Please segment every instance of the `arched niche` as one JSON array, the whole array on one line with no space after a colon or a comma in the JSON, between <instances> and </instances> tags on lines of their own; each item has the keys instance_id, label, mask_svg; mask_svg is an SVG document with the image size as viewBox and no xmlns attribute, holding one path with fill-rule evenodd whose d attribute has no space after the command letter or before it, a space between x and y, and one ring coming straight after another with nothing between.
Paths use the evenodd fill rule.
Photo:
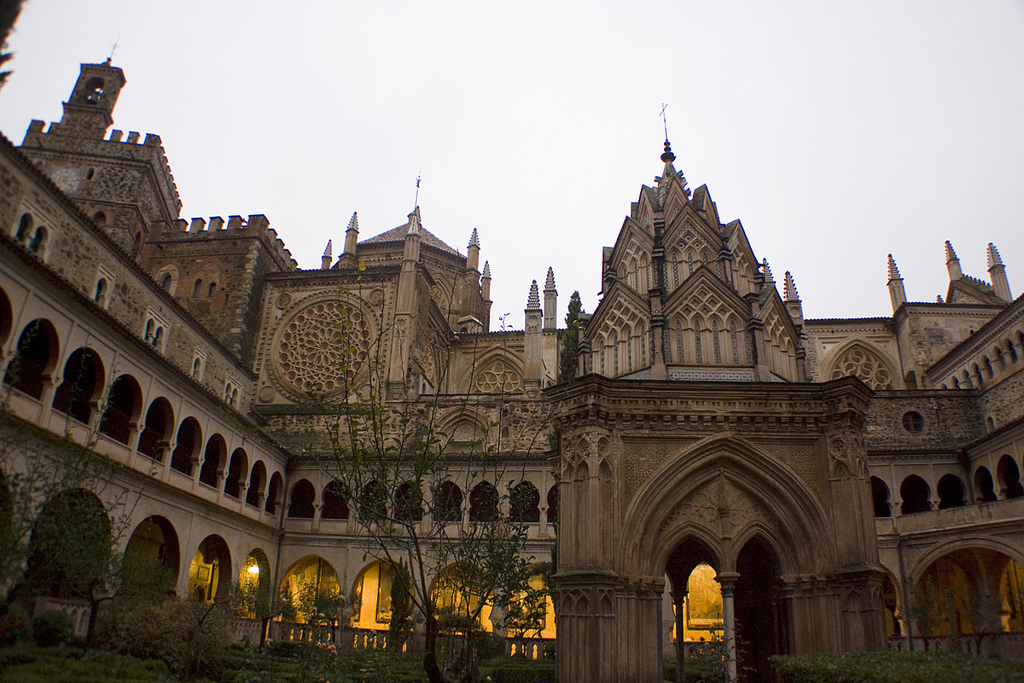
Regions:
<instances>
[{"instance_id":1,"label":"arched niche","mask_svg":"<svg viewBox=\"0 0 1024 683\"><path fill-rule=\"evenodd\" d=\"M177 582L181 563L178 536L172 524L167 518L160 516L150 516L145 519L134 529L126 547L124 558L126 580L133 585L133 590L153 594L172 593Z\"/></svg>"},{"instance_id":2,"label":"arched niche","mask_svg":"<svg viewBox=\"0 0 1024 683\"><path fill-rule=\"evenodd\" d=\"M218 535L209 535L199 546L192 559L189 572L189 597L210 603L227 600L231 589L232 571L230 552L224 539Z\"/></svg>"}]
</instances>

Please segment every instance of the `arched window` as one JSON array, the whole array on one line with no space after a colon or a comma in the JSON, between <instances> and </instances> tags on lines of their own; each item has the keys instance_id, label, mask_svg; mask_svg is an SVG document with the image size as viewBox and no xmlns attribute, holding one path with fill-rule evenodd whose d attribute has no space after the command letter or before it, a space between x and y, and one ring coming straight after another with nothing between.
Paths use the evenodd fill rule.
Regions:
<instances>
[{"instance_id":1,"label":"arched window","mask_svg":"<svg viewBox=\"0 0 1024 683\"><path fill-rule=\"evenodd\" d=\"M410 482L406 482L397 487L395 498L395 514L396 518L408 522L420 521L423 515L422 498L422 493L418 486Z\"/></svg>"},{"instance_id":2,"label":"arched window","mask_svg":"<svg viewBox=\"0 0 1024 683\"><path fill-rule=\"evenodd\" d=\"M977 502L989 502L996 501L997 497L994 488L994 482L991 474L987 467L981 466L976 471L974 477L974 482L975 494Z\"/></svg>"},{"instance_id":3,"label":"arched window","mask_svg":"<svg viewBox=\"0 0 1024 683\"><path fill-rule=\"evenodd\" d=\"M224 439L220 434L214 433L207 442L199 478L200 482L217 489L224 468L226 457L226 444Z\"/></svg>"},{"instance_id":4,"label":"arched window","mask_svg":"<svg viewBox=\"0 0 1024 683\"><path fill-rule=\"evenodd\" d=\"M540 512L539 507L540 495L535 486L530 482L524 481L513 488L510 494L510 514L513 521L521 523L536 523L540 521Z\"/></svg>"},{"instance_id":5,"label":"arched window","mask_svg":"<svg viewBox=\"0 0 1024 683\"><path fill-rule=\"evenodd\" d=\"M229 464L227 474L225 480L224 491L226 494L235 498L240 498L240 492L245 483L248 472L248 460L246 451L241 448L237 448L232 454Z\"/></svg>"},{"instance_id":6,"label":"arched window","mask_svg":"<svg viewBox=\"0 0 1024 683\"><path fill-rule=\"evenodd\" d=\"M307 479L303 479L295 484L291 492L290 503L288 510L288 518L312 519L314 515L315 489Z\"/></svg>"},{"instance_id":7,"label":"arched window","mask_svg":"<svg viewBox=\"0 0 1024 683\"><path fill-rule=\"evenodd\" d=\"M170 292L173 279L172 275L169 273L165 273L162 278L161 282L161 286L165 291Z\"/></svg>"},{"instance_id":8,"label":"arched window","mask_svg":"<svg viewBox=\"0 0 1024 683\"><path fill-rule=\"evenodd\" d=\"M165 451L169 444L174 423L173 408L166 398L158 397L151 404L146 414L144 427L140 436L137 451L156 460L161 460Z\"/></svg>"},{"instance_id":9,"label":"arched window","mask_svg":"<svg viewBox=\"0 0 1024 683\"><path fill-rule=\"evenodd\" d=\"M57 334L51 323L43 319L36 319L25 327L19 339L15 356L8 365L3 382L37 399L41 398L45 383L50 379L50 374L55 366L59 351Z\"/></svg>"},{"instance_id":10,"label":"arched window","mask_svg":"<svg viewBox=\"0 0 1024 683\"><path fill-rule=\"evenodd\" d=\"M201 294L202 288L202 283L201 279L196 279L194 283L192 295L193 298L199 298Z\"/></svg>"},{"instance_id":11,"label":"arched window","mask_svg":"<svg viewBox=\"0 0 1024 683\"><path fill-rule=\"evenodd\" d=\"M172 455L171 468L190 476L192 475L193 463L198 462L198 456L202 443L202 431L197 420L192 417L187 417L182 422L178 429L175 449Z\"/></svg>"},{"instance_id":12,"label":"arched window","mask_svg":"<svg viewBox=\"0 0 1024 683\"><path fill-rule=\"evenodd\" d=\"M494 486L487 481L483 481L475 486L470 493L470 506L469 515L471 521L483 522L496 520L498 516L498 493Z\"/></svg>"},{"instance_id":13,"label":"arched window","mask_svg":"<svg viewBox=\"0 0 1024 683\"><path fill-rule=\"evenodd\" d=\"M337 480L333 480L326 485L323 493L323 497L321 515L322 519L348 519L350 514L350 510L347 503L343 483Z\"/></svg>"},{"instance_id":14,"label":"arched window","mask_svg":"<svg viewBox=\"0 0 1024 683\"><path fill-rule=\"evenodd\" d=\"M65 365L63 375L63 381L55 393L53 408L83 423L88 423L93 409L98 405L97 400L105 381L103 363L95 351L85 348L81 348L72 353Z\"/></svg>"},{"instance_id":15,"label":"arched window","mask_svg":"<svg viewBox=\"0 0 1024 683\"><path fill-rule=\"evenodd\" d=\"M462 520L463 492L454 482L445 481L434 491L433 512L434 516L437 521L448 523L456 523Z\"/></svg>"},{"instance_id":16,"label":"arched window","mask_svg":"<svg viewBox=\"0 0 1024 683\"><path fill-rule=\"evenodd\" d=\"M216 283L210 282L208 289L208 298L214 298L217 292L217 287Z\"/></svg>"},{"instance_id":17,"label":"arched window","mask_svg":"<svg viewBox=\"0 0 1024 683\"><path fill-rule=\"evenodd\" d=\"M930 497L930 491L926 482L920 477L916 475L911 475L905 478L900 488L900 493L902 500L901 513L905 515L910 514L928 511L931 509Z\"/></svg>"},{"instance_id":18,"label":"arched window","mask_svg":"<svg viewBox=\"0 0 1024 683\"><path fill-rule=\"evenodd\" d=\"M264 489L266 482L266 468L262 461L257 461L253 467L249 477L249 481L246 493L246 503L254 507L259 507L263 498Z\"/></svg>"},{"instance_id":19,"label":"arched window","mask_svg":"<svg viewBox=\"0 0 1024 683\"><path fill-rule=\"evenodd\" d=\"M121 443L127 445L140 413L142 404L142 394L137 381L131 375L121 375L112 384L108 393L106 407L100 422L99 431L104 434Z\"/></svg>"},{"instance_id":20,"label":"arched window","mask_svg":"<svg viewBox=\"0 0 1024 683\"><path fill-rule=\"evenodd\" d=\"M548 508L547 513L547 519L549 523L557 523L558 519L558 485L556 484L549 489L547 496L547 504Z\"/></svg>"},{"instance_id":21,"label":"arched window","mask_svg":"<svg viewBox=\"0 0 1024 683\"><path fill-rule=\"evenodd\" d=\"M268 489L265 507L265 511L269 514L276 514L277 508L281 503L280 499L283 488L283 480L280 473L275 472L271 477Z\"/></svg>"},{"instance_id":22,"label":"arched window","mask_svg":"<svg viewBox=\"0 0 1024 683\"><path fill-rule=\"evenodd\" d=\"M1010 455L1005 455L1000 458L997 468L997 474L1001 488L1002 497L1006 499L1024 497L1024 488L1021 483L1019 468L1014 459Z\"/></svg>"},{"instance_id":23,"label":"arched window","mask_svg":"<svg viewBox=\"0 0 1024 683\"><path fill-rule=\"evenodd\" d=\"M16 241L23 246L27 243L32 233L32 229L34 224L33 217L27 213L21 216L18 229L15 236Z\"/></svg>"},{"instance_id":24,"label":"arched window","mask_svg":"<svg viewBox=\"0 0 1024 683\"><path fill-rule=\"evenodd\" d=\"M965 489L962 480L954 474L947 474L938 480L937 491L940 498L939 509L943 509L955 507L960 507L965 505Z\"/></svg>"},{"instance_id":25,"label":"arched window","mask_svg":"<svg viewBox=\"0 0 1024 683\"><path fill-rule=\"evenodd\" d=\"M108 283L106 278L100 278L97 282L94 297L95 302L103 305L105 301L108 288Z\"/></svg>"},{"instance_id":26,"label":"arched window","mask_svg":"<svg viewBox=\"0 0 1024 683\"><path fill-rule=\"evenodd\" d=\"M44 226L38 226L31 241L28 246L29 251L35 254L41 254L45 249L48 239L48 232Z\"/></svg>"},{"instance_id":27,"label":"arched window","mask_svg":"<svg viewBox=\"0 0 1024 683\"><path fill-rule=\"evenodd\" d=\"M870 479L874 511L874 517L891 517L891 510L889 500L890 491L888 487L882 479L872 476Z\"/></svg>"}]
</instances>

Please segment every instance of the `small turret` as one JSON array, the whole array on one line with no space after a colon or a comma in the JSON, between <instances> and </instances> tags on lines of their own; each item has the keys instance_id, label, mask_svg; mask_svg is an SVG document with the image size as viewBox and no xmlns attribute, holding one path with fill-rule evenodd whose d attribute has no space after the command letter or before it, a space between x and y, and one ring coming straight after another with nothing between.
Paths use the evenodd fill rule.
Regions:
<instances>
[{"instance_id":1,"label":"small turret","mask_svg":"<svg viewBox=\"0 0 1024 683\"><path fill-rule=\"evenodd\" d=\"M113 122L112 114L120 92L126 82L122 69L112 66L108 60L102 64L81 64L80 75L67 102L63 103L63 116L60 123L57 127L60 133L66 135L70 134L89 138L102 139L106 130Z\"/></svg>"},{"instance_id":2,"label":"small turret","mask_svg":"<svg viewBox=\"0 0 1024 683\"><path fill-rule=\"evenodd\" d=\"M326 270L330 269L331 265L332 257L332 240L329 239L326 246L324 253L322 256L322 262L321 269Z\"/></svg>"},{"instance_id":3,"label":"small turret","mask_svg":"<svg viewBox=\"0 0 1024 683\"><path fill-rule=\"evenodd\" d=\"M1006 302L1012 301L1013 297L1010 289L1005 271L1005 267L998 251L994 244L989 242L987 252L988 270L992 282L993 292L997 297Z\"/></svg>"},{"instance_id":4,"label":"small turret","mask_svg":"<svg viewBox=\"0 0 1024 683\"><path fill-rule=\"evenodd\" d=\"M467 248L467 269L475 271L479 270L479 256L480 248L477 228L474 228Z\"/></svg>"},{"instance_id":5,"label":"small turret","mask_svg":"<svg viewBox=\"0 0 1024 683\"><path fill-rule=\"evenodd\" d=\"M525 388L527 395L533 395L542 388L543 367L542 356L543 349L542 328L542 313L537 280L532 280L525 316L524 354L525 368Z\"/></svg>"},{"instance_id":6,"label":"small turret","mask_svg":"<svg viewBox=\"0 0 1024 683\"><path fill-rule=\"evenodd\" d=\"M945 242L946 263L949 276L951 282L959 280L963 278L963 273L961 269L960 262L949 240Z\"/></svg>"},{"instance_id":7,"label":"small turret","mask_svg":"<svg viewBox=\"0 0 1024 683\"><path fill-rule=\"evenodd\" d=\"M358 234L359 230L357 212L354 212L350 220L347 228L343 254L352 256L356 256L356 247L358 239Z\"/></svg>"},{"instance_id":8,"label":"small turret","mask_svg":"<svg viewBox=\"0 0 1024 683\"><path fill-rule=\"evenodd\" d=\"M892 254L888 254L888 286L893 310L894 314L902 304L906 303L906 297L904 283Z\"/></svg>"},{"instance_id":9,"label":"small turret","mask_svg":"<svg viewBox=\"0 0 1024 683\"><path fill-rule=\"evenodd\" d=\"M553 268L549 267L547 274L544 292L544 315L543 330L553 330L557 328L557 291L555 287L555 281L553 272Z\"/></svg>"}]
</instances>

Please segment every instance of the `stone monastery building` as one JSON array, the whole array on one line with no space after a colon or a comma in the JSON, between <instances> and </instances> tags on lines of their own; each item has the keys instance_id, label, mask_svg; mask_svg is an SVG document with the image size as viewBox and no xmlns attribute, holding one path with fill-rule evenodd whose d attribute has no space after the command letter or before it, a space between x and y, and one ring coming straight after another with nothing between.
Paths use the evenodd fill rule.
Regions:
<instances>
[{"instance_id":1,"label":"stone monastery building","mask_svg":"<svg viewBox=\"0 0 1024 683\"><path fill-rule=\"evenodd\" d=\"M5 407L4 440L19 444L5 477L78 441L118 465L98 496L134 495L121 548L155 557L176 577L175 594L215 600L248 574L269 588L301 576L332 585L360 601L344 617L359 634L387 631L391 569L368 555L355 510L317 461L326 444L310 391L337 398L379 372L389 403L410 410L436 399L454 463L483 440L508 464L504 481L474 480L469 470L446 490L451 524L484 518L496 487L523 486L530 555L547 561L558 534L556 592L540 637L558 639L558 673L562 681L660 680L660 661L677 657L673 642L725 639L732 669L760 681L770 654L879 649L903 636L1024 632L1024 486L1024 296L1014 300L999 251L988 243L988 281L963 274L951 243L945 245L950 288L935 302L908 302L895 260L888 256L892 317L806 320L790 273L778 285L768 263L755 257L740 221L723 223L706 185L690 191L666 140L661 175L631 203L615 244L604 249L602 300L581 331L577 380L555 385L562 342L553 272L528 294L523 330L497 334L490 329L490 274L474 230L463 253L430 233L417 207L400 226L367 237L354 214L335 259L330 242L319 270L301 270L263 215L180 219L181 203L159 136L109 130L125 75L109 62L83 65L59 123L32 122L20 147L0 140L0 369ZM39 604L58 604L85 618L81 601L56 587ZM349 325L353 360L344 364L336 333Z\"/></svg>"}]
</instances>

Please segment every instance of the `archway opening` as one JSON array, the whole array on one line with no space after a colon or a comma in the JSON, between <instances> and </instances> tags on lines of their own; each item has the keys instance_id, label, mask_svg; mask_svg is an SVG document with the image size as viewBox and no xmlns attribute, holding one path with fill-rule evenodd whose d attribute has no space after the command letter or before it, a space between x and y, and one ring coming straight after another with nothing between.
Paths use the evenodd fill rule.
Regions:
<instances>
[{"instance_id":1,"label":"archway opening","mask_svg":"<svg viewBox=\"0 0 1024 683\"><path fill-rule=\"evenodd\" d=\"M966 548L953 551L933 561L922 573L915 585L914 594L911 599L911 614L916 620L915 632L925 636L936 636L973 634L1024 633L1024 619L1022 615L1024 596L1021 586L1024 581L1024 566L1001 552L987 548Z\"/></svg>"},{"instance_id":2,"label":"archway opening","mask_svg":"<svg viewBox=\"0 0 1024 683\"><path fill-rule=\"evenodd\" d=\"M691 659L690 666L706 658L722 657L724 653L721 643L723 634L722 592L716 577L719 564L718 558L708 545L697 539L691 537L678 544L670 556L665 571L671 586L672 613L674 620L670 630L675 646L674 657L666 654L666 658L674 659L677 670L686 670L687 664L686 659Z\"/></svg>"},{"instance_id":3,"label":"archway opening","mask_svg":"<svg viewBox=\"0 0 1024 683\"><path fill-rule=\"evenodd\" d=\"M788 623L786 606L781 597L780 584L780 565L777 553L763 538L755 537L746 544L738 555L736 567L739 574L734 591L739 681L764 682L777 680L769 661L770 656L788 653Z\"/></svg>"},{"instance_id":4,"label":"archway opening","mask_svg":"<svg viewBox=\"0 0 1024 683\"><path fill-rule=\"evenodd\" d=\"M268 619L272 610L271 589L271 578L269 561L265 552L261 548L256 548L249 553L239 573L237 607L240 616L251 619Z\"/></svg>"},{"instance_id":5,"label":"archway opening","mask_svg":"<svg viewBox=\"0 0 1024 683\"><path fill-rule=\"evenodd\" d=\"M231 585L231 567L230 552L224 539L218 535L210 535L200 545L192 560L189 575L189 595L194 599L211 603L219 599L227 599Z\"/></svg>"},{"instance_id":6,"label":"archway opening","mask_svg":"<svg viewBox=\"0 0 1024 683\"><path fill-rule=\"evenodd\" d=\"M153 595L173 594L178 577L180 562L179 545L177 535L170 521L160 516L151 516L142 521L133 532L126 547L124 558L125 579L131 586L133 592Z\"/></svg>"},{"instance_id":7,"label":"archway opening","mask_svg":"<svg viewBox=\"0 0 1024 683\"><path fill-rule=\"evenodd\" d=\"M337 573L331 564L319 556L309 556L295 564L286 574L281 585L281 593L287 600L291 610L288 616L298 623L323 624L328 621L333 627L338 622L344 602Z\"/></svg>"}]
</instances>

